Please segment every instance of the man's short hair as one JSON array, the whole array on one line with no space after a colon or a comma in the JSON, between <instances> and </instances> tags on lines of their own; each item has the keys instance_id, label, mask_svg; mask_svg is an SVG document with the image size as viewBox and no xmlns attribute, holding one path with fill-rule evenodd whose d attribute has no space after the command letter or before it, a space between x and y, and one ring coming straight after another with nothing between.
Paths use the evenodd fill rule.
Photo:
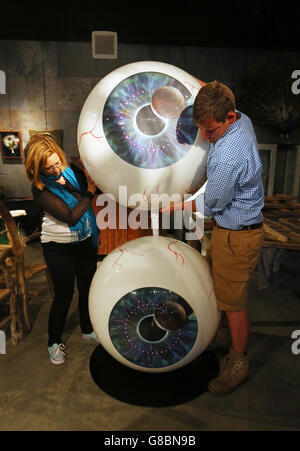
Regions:
<instances>
[{"instance_id":1,"label":"man's short hair","mask_svg":"<svg viewBox=\"0 0 300 451\"><path fill-rule=\"evenodd\" d=\"M229 111L235 111L236 105L234 94L226 85L217 81L213 81L203 86L198 93L195 100L193 111L193 116L194 120L197 124L201 124L208 119L213 118L218 122L224 122Z\"/></svg>"}]
</instances>

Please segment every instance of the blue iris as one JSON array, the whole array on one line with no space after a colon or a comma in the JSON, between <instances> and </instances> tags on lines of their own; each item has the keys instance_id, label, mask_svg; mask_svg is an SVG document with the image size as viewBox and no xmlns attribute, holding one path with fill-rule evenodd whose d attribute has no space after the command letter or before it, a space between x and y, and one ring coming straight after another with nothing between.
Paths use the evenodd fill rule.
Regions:
<instances>
[{"instance_id":1,"label":"blue iris","mask_svg":"<svg viewBox=\"0 0 300 451\"><path fill-rule=\"evenodd\" d=\"M190 93L185 86L171 76L156 72L143 72L131 76L125 79L114 88L108 97L104 107L103 116L103 127L106 138L112 150L122 159L128 163L141 168L154 169L165 167L171 165L186 155L194 141L196 137L193 130L191 136L183 141L177 139L178 125L178 118L172 119L164 119L156 115L151 108L151 100L154 92L163 87L170 86L179 90L183 96L186 108L192 105L193 101Z\"/></svg>"},{"instance_id":2,"label":"blue iris","mask_svg":"<svg viewBox=\"0 0 300 451\"><path fill-rule=\"evenodd\" d=\"M159 368L169 366L183 359L191 350L196 340L198 328L195 314L189 305L182 297L170 290L154 287L146 287L131 291L121 298L115 305L111 313L109 321L109 331L112 342L119 353L129 361L137 365L150 368ZM176 303L183 307L186 313L186 319L179 330L162 330L154 323L154 314L157 309L163 309L167 302Z\"/></svg>"}]
</instances>

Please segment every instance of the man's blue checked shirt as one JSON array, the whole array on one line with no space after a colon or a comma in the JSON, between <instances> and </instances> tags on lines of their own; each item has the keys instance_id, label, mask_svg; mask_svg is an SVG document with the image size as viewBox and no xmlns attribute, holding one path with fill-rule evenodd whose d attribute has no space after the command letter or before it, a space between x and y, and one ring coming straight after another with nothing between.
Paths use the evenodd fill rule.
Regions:
<instances>
[{"instance_id":1,"label":"man's blue checked shirt","mask_svg":"<svg viewBox=\"0 0 300 451\"><path fill-rule=\"evenodd\" d=\"M210 148L207 161L207 184L204 196L204 216L213 217L220 226L229 229L237 229L263 221L262 209L264 204L264 191L262 181L262 166L254 130L251 120L242 112L240 118L230 125L222 137L214 144L210 144ZM196 200L196 209L200 212L199 196Z\"/></svg>"}]
</instances>

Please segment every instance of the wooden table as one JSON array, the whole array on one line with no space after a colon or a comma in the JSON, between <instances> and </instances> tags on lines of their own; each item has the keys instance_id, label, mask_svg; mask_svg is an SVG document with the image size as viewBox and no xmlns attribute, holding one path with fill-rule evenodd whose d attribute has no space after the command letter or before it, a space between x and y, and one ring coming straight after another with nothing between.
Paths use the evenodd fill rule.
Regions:
<instances>
[{"instance_id":1,"label":"wooden table","mask_svg":"<svg viewBox=\"0 0 300 451\"><path fill-rule=\"evenodd\" d=\"M286 249L300 250L300 205L299 198L289 195L279 194L275 196L265 196L265 203L263 212L264 214L264 226L265 236L264 247L274 247Z\"/></svg>"}]
</instances>

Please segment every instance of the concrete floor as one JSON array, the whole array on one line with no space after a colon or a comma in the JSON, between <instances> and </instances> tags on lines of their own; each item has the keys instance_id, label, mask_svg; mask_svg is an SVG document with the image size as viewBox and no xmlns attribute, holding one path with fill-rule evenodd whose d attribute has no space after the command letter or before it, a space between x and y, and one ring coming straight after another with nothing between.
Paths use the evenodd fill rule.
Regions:
<instances>
[{"instance_id":1,"label":"concrete floor","mask_svg":"<svg viewBox=\"0 0 300 451\"><path fill-rule=\"evenodd\" d=\"M23 342L17 347L12 346L8 338L5 355L0 355L0 430L5 431L83 431L197 431L262 430L266 431L283 430L300 430L300 355L294 355L291 348L294 341L291 337L292 331L300 329L300 299L287 290L275 291L270 289L258 292L254 279L250 285L248 306L252 324L252 332L248 351L251 367L248 381L226 397L215 397L206 391L191 401L169 407L154 408L128 404L108 395L95 384L89 369L90 358L97 344L82 341L78 320L75 294L66 328L64 339L69 348L68 359L64 365L56 366L51 364L47 355L47 329L48 313L51 300L49 293L30 302L30 314L33 325L32 331L25 334ZM30 261L38 261L42 258L40 244L36 242L26 247L26 258ZM37 279L38 285L46 282L42 274Z\"/></svg>"}]
</instances>

